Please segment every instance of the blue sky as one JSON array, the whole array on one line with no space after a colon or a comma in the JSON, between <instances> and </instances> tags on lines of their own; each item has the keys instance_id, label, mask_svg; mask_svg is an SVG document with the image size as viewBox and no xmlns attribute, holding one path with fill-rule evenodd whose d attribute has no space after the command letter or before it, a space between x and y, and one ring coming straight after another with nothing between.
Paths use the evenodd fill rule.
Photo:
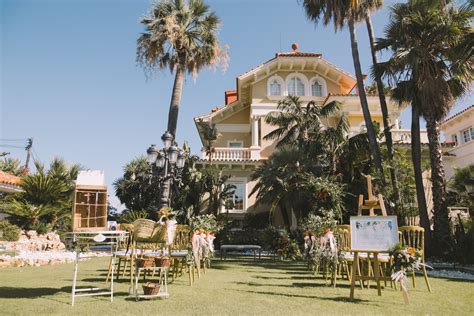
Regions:
<instances>
[{"instance_id":1,"label":"blue sky","mask_svg":"<svg viewBox=\"0 0 474 316\"><path fill-rule=\"evenodd\" d=\"M149 10L150 0L0 0L0 44L0 139L25 139L33 136L35 158L47 163L56 155L72 163L80 163L88 168L104 170L109 185L121 175L123 166L133 158L144 153L151 143L161 143L160 138L165 129L173 79L169 72L162 72L147 80L142 71L135 63L136 40L143 29L137 20ZM194 80L188 77L185 83L178 123L177 138L180 144L187 139L193 152L198 153L201 147L192 118L206 113L215 106L223 106L224 91L234 89L236 76L274 56L277 51L290 51L292 42L299 43L300 51L322 53L327 60L352 73L353 69L348 30L337 33L330 27L316 26L307 20L301 6L294 0L215 0L207 1L222 20L220 35L221 43L229 45L230 63L225 75L218 71L205 70ZM369 71L371 61L365 25L361 25L357 28L362 66L365 72ZM386 6L373 16L376 35L381 36L388 17L387 6L394 1L386 1ZM0 147L0 151L10 151L12 156L25 160L26 153L20 148ZM454 112L474 103L471 95L458 102ZM403 113L402 125L409 127L409 114ZM112 196L112 203L118 205L117 199Z\"/></svg>"}]
</instances>

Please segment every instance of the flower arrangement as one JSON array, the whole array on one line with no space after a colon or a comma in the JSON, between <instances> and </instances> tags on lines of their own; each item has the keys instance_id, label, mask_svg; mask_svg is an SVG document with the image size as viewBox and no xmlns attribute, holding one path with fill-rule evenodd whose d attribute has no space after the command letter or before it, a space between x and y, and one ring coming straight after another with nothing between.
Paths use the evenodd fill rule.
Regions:
<instances>
[{"instance_id":1,"label":"flower arrangement","mask_svg":"<svg viewBox=\"0 0 474 316\"><path fill-rule=\"evenodd\" d=\"M190 221L190 227L191 227L193 231L200 230L204 231L205 232L213 232L215 233L221 230L222 228L218 221L217 220L216 216L212 214L205 214L197 216L191 218Z\"/></svg>"},{"instance_id":2,"label":"flower arrangement","mask_svg":"<svg viewBox=\"0 0 474 316\"><path fill-rule=\"evenodd\" d=\"M390 249L389 253L393 259L392 270L392 279L399 282L402 278L406 278L406 273L415 271L420 269L421 265L421 254L411 247L405 247L399 244Z\"/></svg>"},{"instance_id":3,"label":"flower arrangement","mask_svg":"<svg viewBox=\"0 0 474 316\"><path fill-rule=\"evenodd\" d=\"M317 215L314 213L310 213L301 224L302 229L307 231L316 234L316 236L320 236L324 234L327 228L334 229L337 224L336 217L334 211L330 210L321 210L322 215Z\"/></svg>"},{"instance_id":4,"label":"flower arrangement","mask_svg":"<svg viewBox=\"0 0 474 316\"><path fill-rule=\"evenodd\" d=\"M391 270L392 271L391 278L396 282L400 282L402 289L404 299L406 304L408 304L408 292L406 288L407 272L415 272L416 270L420 270L422 264L421 261L421 254L412 247L405 247L399 243L389 250L389 253L393 261L392 263Z\"/></svg>"},{"instance_id":5,"label":"flower arrangement","mask_svg":"<svg viewBox=\"0 0 474 316\"><path fill-rule=\"evenodd\" d=\"M275 229L272 233L272 239L271 250L278 255L280 260L286 260L295 261L301 258L301 254L299 248L298 243L294 240L290 238L285 230L281 230Z\"/></svg>"}]
</instances>

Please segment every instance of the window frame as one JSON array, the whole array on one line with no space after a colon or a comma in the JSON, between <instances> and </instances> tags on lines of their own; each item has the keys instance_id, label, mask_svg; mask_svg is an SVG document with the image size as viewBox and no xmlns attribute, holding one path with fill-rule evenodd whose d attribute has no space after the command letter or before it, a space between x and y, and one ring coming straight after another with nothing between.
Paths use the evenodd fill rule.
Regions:
<instances>
[{"instance_id":1,"label":"window frame","mask_svg":"<svg viewBox=\"0 0 474 316\"><path fill-rule=\"evenodd\" d=\"M245 213L247 210L247 178L243 177L231 177L230 179L226 181L226 184L233 184L231 185L242 184L243 186L243 208L241 209L234 209L236 208L230 209L226 209L224 205L223 208L223 212L226 213L226 212L231 213Z\"/></svg>"},{"instance_id":2,"label":"window frame","mask_svg":"<svg viewBox=\"0 0 474 316\"><path fill-rule=\"evenodd\" d=\"M473 137L474 131L473 127L468 127L470 128L463 129L460 133L462 137L463 144L467 143L473 140L474 139ZM466 141L466 134L468 139Z\"/></svg>"},{"instance_id":3,"label":"window frame","mask_svg":"<svg viewBox=\"0 0 474 316\"><path fill-rule=\"evenodd\" d=\"M300 79L303 85L303 89L304 89L302 97L303 96L308 96L308 84L309 86L308 80L306 76L300 73L290 73L286 78L285 83L286 91L286 95L289 95L289 84L292 79L296 78Z\"/></svg>"},{"instance_id":4,"label":"window frame","mask_svg":"<svg viewBox=\"0 0 474 316\"><path fill-rule=\"evenodd\" d=\"M278 98L282 97L286 95L286 86L284 81L281 77L277 75L272 75L274 76L269 77L267 81L267 94L268 98ZM280 95L272 95L271 92L271 84L275 81L277 81L280 85Z\"/></svg>"},{"instance_id":5,"label":"window frame","mask_svg":"<svg viewBox=\"0 0 474 316\"><path fill-rule=\"evenodd\" d=\"M325 79L319 76L315 76L310 80L309 84L310 92L310 96L315 97L323 97L327 96L328 92L327 91L327 83ZM313 96L312 89L312 87L315 82L317 82L320 86L321 84L321 96Z\"/></svg>"}]
</instances>

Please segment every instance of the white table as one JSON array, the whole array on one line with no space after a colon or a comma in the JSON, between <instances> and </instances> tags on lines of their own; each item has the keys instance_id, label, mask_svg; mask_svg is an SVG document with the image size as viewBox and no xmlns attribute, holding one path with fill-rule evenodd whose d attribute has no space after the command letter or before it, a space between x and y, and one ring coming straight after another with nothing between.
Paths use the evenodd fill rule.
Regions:
<instances>
[{"instance_id":1,"label":"white table","mask_svg":"<svg viewBox=\"0 0 474 316\"><path fill-rule=\"evenodd\" d=\"M76 253L76 257L74 263L74 269L72 291L71 293L72 297L72 306L74 306L75 300L76 297L85 296L89 296L110 295L110 301L113 302L113 296L114 274L115 265L113 253L117 247L117 243L124 240L128 232L124 231L86 231L82 232L72 232L67 234L66 237L72 240ZM111 281L108 289L90 287L78 289L77 286L77 277L80 259L92 258L90 257L81 257L80 254L83 248L92 245L109 245L112 259L111 266L112 266L111 275Z\"/></svg>"}]
</instances>

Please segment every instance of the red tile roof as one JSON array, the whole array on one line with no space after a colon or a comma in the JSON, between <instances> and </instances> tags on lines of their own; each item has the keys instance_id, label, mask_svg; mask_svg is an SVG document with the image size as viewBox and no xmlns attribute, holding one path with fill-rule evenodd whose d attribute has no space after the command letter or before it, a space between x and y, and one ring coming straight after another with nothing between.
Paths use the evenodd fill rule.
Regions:
<instances>
[{"instance_id":1,"label":"red tile roof","mask_svg":"<svg viewBox=\"0 0 474 316\"><path fill-rule=\"evenodd\" d=\"M17 186L19 185L21 181L20 177L18 177L14 175L0 171L0 183Z\"/></svg>"},{"instance_id":2,"label":"red tile roof","mask_svg":"<svg viewBox=\"0 0 474 316\"><path fill-rule=\"evenodd\" d=\"M292 51L294 52L286 52L276 53L276 57L315 57L322 57L322 54L318 53L307 53L296 51Z\"/></svg>"}]
</instances>

